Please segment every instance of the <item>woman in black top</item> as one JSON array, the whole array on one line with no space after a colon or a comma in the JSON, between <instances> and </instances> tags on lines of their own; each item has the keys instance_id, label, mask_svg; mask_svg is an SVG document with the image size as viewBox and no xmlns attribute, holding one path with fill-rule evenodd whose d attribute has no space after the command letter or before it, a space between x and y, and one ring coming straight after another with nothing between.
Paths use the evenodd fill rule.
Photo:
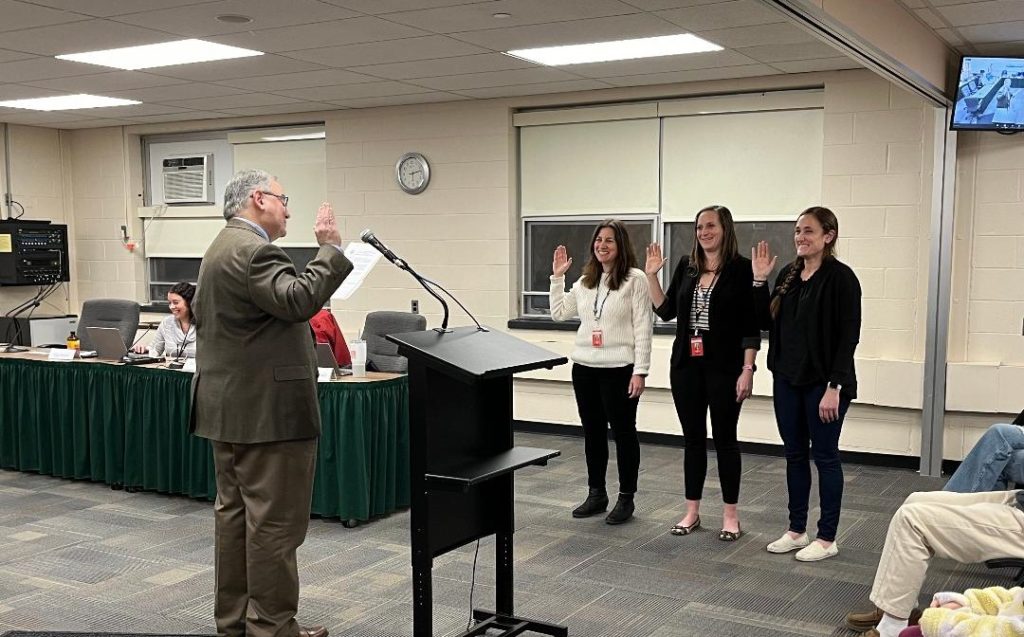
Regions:
<instances>
[{"instance_id":1,"label":"woman in black top","mask_svg":"<svg viewBox=\"0 0 1024 637\"><path fill-rule=\"evenodd\" d=\"M766 547L769 552L783 553L798 549L797 560L814 561L829 558L839 553L835 541L841 506L843 478L838 446L842 423L851 401L857 396L854 357L861 326L861 287L852 269L834 258L839 222L828 208L814 207L805 210L797 220L794 236L797 258L780 272L771 296L765 283L776 262L763 241L754 249L753 263L754 293L761 328L770 330L768 364L774 375L773 394L775 413L787 460L789 524L787 532ZM820 510L816 540L812 543L806 532L811 482L810 457L818 470Z\"/></svg>"},{"instance_id":2,"label":"woman in black top","mask_svg":"<svg viewBox=\"0 0 1024 637\"><path fill-rule=\"evenodd\" d=\"M674 535L688 535L700 526L699 510L707 469L707 416L709 408L723 498L723 525L718 539L734 542L742 534L737 509L741 468L741 459L737 439L737 425L742 401L751 394L755 355L760 343L750 288L752 284L750 261L739 255L732 216L725 206L710 206L698 212L695 221L695 241L692 253L677 266L667 293L663 291L657 276L664 264L660 245L652 244L648 249L645 271L655 312L664 320L677 319L670 369L671 391L684 435L684 471L686 514L671 530Z\"/></svg>"}]
</instances>

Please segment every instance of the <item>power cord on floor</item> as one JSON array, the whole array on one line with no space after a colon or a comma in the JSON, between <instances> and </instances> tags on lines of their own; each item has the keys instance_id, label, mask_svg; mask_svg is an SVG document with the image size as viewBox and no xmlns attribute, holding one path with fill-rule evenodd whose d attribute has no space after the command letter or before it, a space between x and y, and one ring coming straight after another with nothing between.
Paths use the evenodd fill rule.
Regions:
<instances>
[{"instance_id":1,"label":"power cord on floor","mask_svg":"<svg viewBox=\"0 0 1024 637\"><path fill-rule=\"evenodd\" d=\"M471 579L471 585L469 597L469 616L466 627L466 631L470 630L473 620L473 601L475 586L475 581L477 562L480 546L480 542L479 538L476 542Z\"/></svg>"}]
</instances>

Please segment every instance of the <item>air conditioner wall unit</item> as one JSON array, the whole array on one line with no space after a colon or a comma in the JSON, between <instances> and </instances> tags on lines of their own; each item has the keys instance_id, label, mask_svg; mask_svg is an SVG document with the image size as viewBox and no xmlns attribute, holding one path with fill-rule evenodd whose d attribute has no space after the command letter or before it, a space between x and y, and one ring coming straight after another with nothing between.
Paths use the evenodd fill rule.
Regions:
<instances>
[{"instance_id":1,"label":"air conditioner wall unit","mask_svg":"<svg viewBox=\"0 0 1024 637\"><path fill-rule=\"evenodd\" d=\"M164 197L164 203L169 204L192 203L211 204L215 202L213 176L213 153L201 155L191 155L169 156L162 159L162 173Z\"/></svg>"}]
</instances>

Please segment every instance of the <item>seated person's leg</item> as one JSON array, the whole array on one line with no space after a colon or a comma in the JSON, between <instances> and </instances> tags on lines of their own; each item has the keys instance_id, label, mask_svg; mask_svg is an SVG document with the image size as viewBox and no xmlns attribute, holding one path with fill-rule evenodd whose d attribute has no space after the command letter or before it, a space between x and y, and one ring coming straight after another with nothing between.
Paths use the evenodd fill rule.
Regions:
<instances>
[{"instance_id":1,"label":"seated person's leg","mask_svg":"<svg viewBox=\"0 0 1024 637\"><path fill-rule=\"evenodd\" d=\"M982 436L965 458L943 490L961 493L970 493L994 490L998 488L1006 488L1004 472L1013 455L1014 451L1024 449L1024 429L1016 425L1006 424L993 424Z\"/></svg>"},{"instance_id":2,"label":"seated person's leg","mask_svg":"<svg viewBox=\"0 0 1024 637\"><path fill-rule=\"evenodd\" d=\"M895 637L906 622L915 606L923 584L929 560L934 555L967 563L979 562L999 556L1024 556L1024 514L1016 505L1017 490L974 494L934 492L912 494L891 520L870 598L889 618L878 624L881 637Z\"/></svg>"}]
</instances>

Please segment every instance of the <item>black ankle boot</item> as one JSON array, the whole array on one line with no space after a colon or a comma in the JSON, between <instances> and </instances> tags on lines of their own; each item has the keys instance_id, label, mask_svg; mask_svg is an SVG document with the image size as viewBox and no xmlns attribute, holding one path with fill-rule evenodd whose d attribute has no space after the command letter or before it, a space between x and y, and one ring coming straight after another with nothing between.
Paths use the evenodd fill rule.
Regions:
<instances>
[{"instance_id":1,"label":"black ankle boot","mask_svg":"<svg viewBox=\"0 0 1024 637\"><path fill-rule=\"evenodd\" d=\"M633 494L621 494L620 492L616 503L611 512L607 515L605 520L607 524L614 525L620 524L625 522L632 518L635 508Z\"/></svg>"},{"instance_id":2,"label":"black ankle boot","mask_svg":"<svg viewBox=\"0 0 1024 637\"><path fill-rule=\"evenodd\" d=\"M609 500L605 489L590 488L588 496L584 502L572 511L572 516L576 518L588 517L606 511L609 503Z\"/></svg>"}]
</instances>

